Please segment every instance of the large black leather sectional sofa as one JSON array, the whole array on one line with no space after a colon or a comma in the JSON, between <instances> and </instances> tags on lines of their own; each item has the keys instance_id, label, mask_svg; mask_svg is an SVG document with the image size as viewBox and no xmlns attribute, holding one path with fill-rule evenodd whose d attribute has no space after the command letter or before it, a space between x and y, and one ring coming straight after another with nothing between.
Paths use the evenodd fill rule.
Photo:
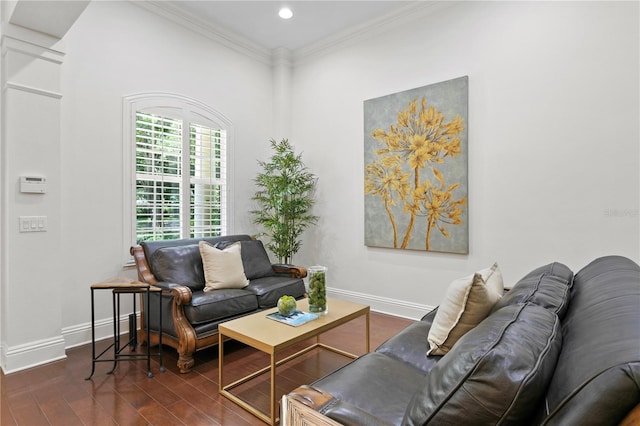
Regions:
<instances>
[{"instance_id":1,"label":"large black leather sectional sofa","mask_svg":"<svg viewBox=\"0 0 640 426\"><path fill-rule=\"evenodd\" d=\"M436 315L435 309L377 348L309 386L302 386L284 397L283 402L292 401L311 417L323 414L327 424L335 422L345 425L521 425L595 426L616 425L640 413L640 268L635 262L620 256L607 256L595 260L576 273L560 263L554 263L537 268L525 276L499 300L485 319L461 337L445 356L427 356L429 331ZM285 407L284 419L293 418Z\"/></svg>"}]
</instances>

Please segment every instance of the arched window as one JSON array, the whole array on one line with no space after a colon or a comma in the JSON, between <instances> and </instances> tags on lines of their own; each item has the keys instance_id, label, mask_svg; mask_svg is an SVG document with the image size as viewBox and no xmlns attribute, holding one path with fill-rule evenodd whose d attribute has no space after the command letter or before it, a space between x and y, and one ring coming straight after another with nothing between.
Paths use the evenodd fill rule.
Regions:
<instances>
[{"instance_id":1,"label":"arched window","mask_svg":"<svg viewBox=\"0 0 640 426\"><path fill-rule=\"evenodd\" d=\"M125 199L125 243L127 247L145 240L192 238L225 235L229 228L230 209L229 196L229 145L232 127L230 122L210 107L188 98L167 94L144 94L124 97Z\"/></svg>"}]
</instances>

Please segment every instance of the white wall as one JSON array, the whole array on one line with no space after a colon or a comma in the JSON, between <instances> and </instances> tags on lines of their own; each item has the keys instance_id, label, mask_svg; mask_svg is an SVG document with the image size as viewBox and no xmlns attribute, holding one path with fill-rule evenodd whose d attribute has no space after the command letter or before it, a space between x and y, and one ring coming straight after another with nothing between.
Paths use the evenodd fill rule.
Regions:
<instances>
[{"instance_id":1,"label":"white wall","mask_svg":"<svg viewBox=\"0 0 640 426\"><path fill-rule=\"evenodd\" d=\"M2 364L4 369L14 368L18 365L30 365L38 363L42 359L64 358L65 348L60 322L62 293L58 285L63 270L51 254L57 252L61 236L60 217L60 150L60 113L61 109L60 74L61 52L57 50L56 41L46 36L31 33L27 30L13 31L3 28L2 49L3 60L2 81L2 177L1 181L2 205L2 238L0 244L2 269L0 277L2 300L0 307L2 335ZM21 193L19 184L21 176L43 176L47 178L46 194ZM19 218L23 216L44 216L48 218L46 232L19 232ZM25 35L32 36L28 43L23 40Z\"/></svg>"},{"instance_id":2,"label":"white wall","mask_svg":"<svg viewBox=\"0 0 640 426\"><path fill-rule=\"evenodd\" d=\"M30 85L56 91L58 108L49 112L45 96L37 105L29 102L29 92L7 92L3 99L11 105L3 115L2 153L11 161L3 161L3 195L2 230L12 240L1 245L3 260L0 319L2 326L2 368L6 373L64 356L64 348L90 341L90 285L114 276L136 277L134 268L122 268L125 249L123 207L123 96L146 92L164 92L190 97L210 106L233 123L231 197L236 212L230 232L251 233L255 231L247 212L251 207L252 179L257 172L257 159L269 154L269 139L273 130L273 83L271 66L261 56L241 53L216 40L215 34L192 31L131 2L91 2L60 43L60 63L54 71L48 70L46 58L32 65L27 59L22 72L20 58L14 61L16 81L22 83L25 72ZM17 194L17 178L26 172L49 177L49 192L42 197ZM111 309L110 292L96 292L97 337L111 334ZM17 215L48 215L49 231L42 233L18 234Z\"/></svg>"},{"instance_id":3,"label":"white wall","mask_svg":"<svg viewBox=\"0 0 640 426\"><path fill-rule=\"evenodd\" d=\"M618 253L639 261L639 55L638 4L602 2L568 3L473 2L453 4L426 16L413 15L386 32L365 40L360 38L293 66L291 91L278 86L274 97L274 76L269 66L126 2L92 2L64 38L64 58L61 68L60 138L54 159L45 149L11 157L13 175L33 164L61 181L51 183L57 210L47 211L54 232L39 236L14 235L14 220L17 214L37 214L4 182L3 230L17 242L2 253L13 272L3 271L2 293L3 349L24 345L27 351L39 340L63 336L67 347L89 340L90 284L115 275L135 276L134 270L122 270L123 227L122 206L122 96L149 91L169 92L196 98L225 115L235 125L235 232L253 232L249 210L257 159L269 156L268 139L288 126L271 114L277 94L291 96L291 126L289 137L319 180L317 213L322 219L305 237L303 250L293 261L304 265L323 264L329 267L333 294L368 302L376 309L417 317L428 307L438 304L449 281L498 260L509 284L543 262L558 260L575 269L603 254ZM469 171L470 255L399 251L363 246L363 100L461 76L469 75ZM97 318L105 324L111 314L109 297L106 293L98 298ZM25 260L10 261L38 246L38 266L29 267ZM14 144L2 148L8 154L28 148ZM14 130L24 117L9 122ZM18 110L3 113L11 119ZM61 271L50 278L46 271Z\"/></svg>"},{"instance_id":4,"label":"white wall","mask_svg":"<svg viewBox=\"0 0 640 426\"><path fill-rule=\"evenodd\" d=\"M395 300L433 307L439 303L449 282L497 260L509 285L530 270L549 261L562 261L575 271L600 255L621 254L639 261L639 33L638 2L461 2L427 15L417 15L400 23L400 28L306 61L294 70L292 139L319 180L317 213L322 219L296 260L308 264L328 265L334 292L367 300L385 310L403 312ZM363 213L363 100L463 76L469 75L469 185L470 255L460 255L364 247Z\"/></svg>"},{"instance_id":5,"label":"white wall","mask_svg":"<svg viewBox=\"0 0 640 426\"><path fill-rule=\"evenodd\" d=\"M234 152L235 190L232 196L236 208L235 227L236 232L249 232L251 223L245 215L249 201L245 195L251 190L250 177L256 173L256 155L268 152L268 139L271 128L271 72L269 66L244 56L127 2L92 2L65 38L68 53L63 68L63 151L62 155L63 183L63 219L62 260L67 271L74 271L67 276L63 323L66 328L84 324L90 319L88 286L92 283L116 275L136 276L133 270L122 271L123 226L122 105L123 96L144 92L167 92L191 97L214 108L234 124L235 136L232 148ZM96 318L107 318L111 312L107 294L103 296Z\"/></svg>"}]
</instances>

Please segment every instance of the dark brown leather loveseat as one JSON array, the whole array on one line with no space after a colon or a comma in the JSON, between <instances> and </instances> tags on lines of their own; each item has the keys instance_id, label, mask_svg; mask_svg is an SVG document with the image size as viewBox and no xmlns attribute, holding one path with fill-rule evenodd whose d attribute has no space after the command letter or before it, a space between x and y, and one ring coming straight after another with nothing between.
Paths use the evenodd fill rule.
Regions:
<instances>
[{"instance_id":1,"label":"dark brown leather loveseat","mask_svg":"<svg viewBox=\"0 0 640 426\"><path fill-rule=\"evenodd\" d=\"M264 309L274 307L281 296L289 295L298 299L304 296L305 290L303 279L307 273L305 268L291 265L271 264L267 254L260 240L255 240L247 235L231 235L219 237L173 240L147 241L131 248L131 253L135 259L139 280L162 288L162 342L176 349L178 353L178 367L182 373L188 372L194 364L193 352L218 343L218 325L222 322ZM227 245L240 241L242 262L249 285L243 288L227 288L204 292L205 278L199 247L199 241L205 241L222 249ZM159 335L158 294L152 292L150 304L150 336L143 336L143 340L157 345Z\"/></svg>"},{"instance_id":2,"label":"dark brown leather loveseat","mask_svg":"<svg viewBox=\"0 0 640 426\"><path fill-rule=\"evenodd\" d=\"M435 309L376 349L310 385L299 388L283 398L284 418L295 424L293 412L296 408L300 418L311 418L322 413L329 424L362 425L554 425L562 426L615 425L625 422L633 423L640 409L640 268L635 262L620 256L608 256L595 260L574 275L565 265L554 263L533 270L504 295L484 321L462 336L445 356L427 356L427 337L435 315Z\"/></svg>"}]
</instances>

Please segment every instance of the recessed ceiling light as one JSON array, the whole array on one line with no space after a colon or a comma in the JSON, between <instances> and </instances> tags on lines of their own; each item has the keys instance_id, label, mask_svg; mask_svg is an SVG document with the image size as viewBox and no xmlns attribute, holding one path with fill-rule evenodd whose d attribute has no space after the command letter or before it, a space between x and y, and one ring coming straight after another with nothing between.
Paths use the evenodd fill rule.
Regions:
<instances>
[{"instance_id":1,"label":"recessed ceiling light","mask_svg":"<svg viewBox=\"0 0 640 426\"><path fill-rule=\"evenodd\" d=\"M290 8L284 7L279 10L279 16L283 19L290 19L293 15L293 13Z\"/></svg>"}]
</instances>

